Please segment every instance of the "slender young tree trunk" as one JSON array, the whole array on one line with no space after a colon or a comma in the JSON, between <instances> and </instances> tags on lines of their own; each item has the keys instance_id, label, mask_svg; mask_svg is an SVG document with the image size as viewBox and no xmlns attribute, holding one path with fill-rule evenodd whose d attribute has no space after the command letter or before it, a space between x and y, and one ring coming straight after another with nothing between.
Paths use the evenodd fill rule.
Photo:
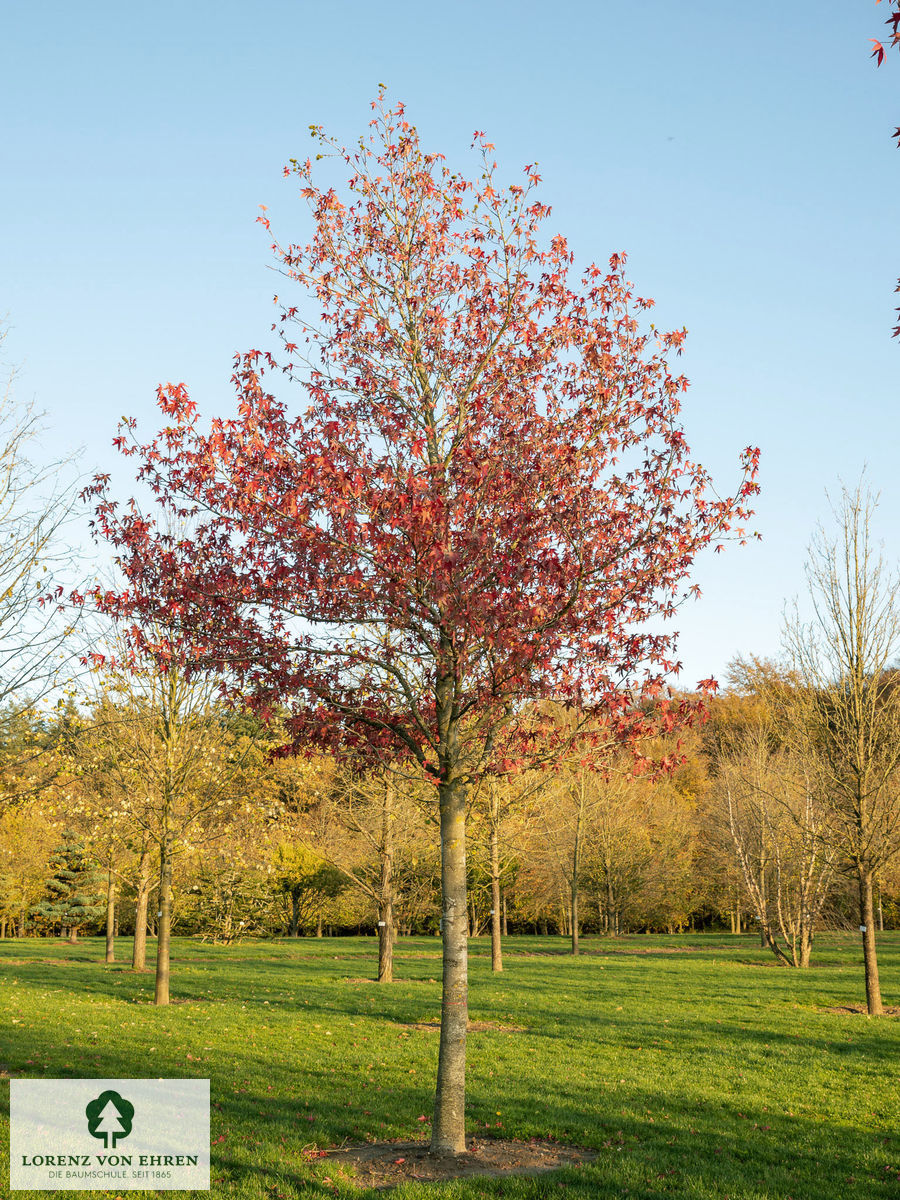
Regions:
<instances>
[{"instance_id":1,"label":"slender young tree trunk","mask_svg":"<svg viewBox=\"0 0 900 1200\"><path fill-rule=\"evenodd\" d=\"M884 1015L880 987L875 937L875 933L872 877L870 872L860 867L859 875L860 926L861 926L864 960L866 995L868 1015L873 1016Z\"/></svg>"},{"instance_id":2,"label":"slender young tree trunk","mask_svg":"<svg viewBox=\"0 0 900 1200\"><path fill-rule=\"evenodd\" d=\"M382 802L382 816L380 846L381 858L381 871L378 933L379 939L378 983L387 983L393 981L393 957L395 934L393 904L393 786L390 780L385 780Z\"/></svg>"},{"instance_id":3,"label":"slender young tree trunk","mask_svg":"<svg viewBox=\"0 0 900 1200\"><path fill-rule=\"evenodd\" d=\"M611 874L607 865L606 876L606 909L604 918L605 932L611 936L615 936L616 931L614 914L615 912L615 900L612 883Z\"/></svg>"},{"instance_id":4,"label":"slender young tree trunk","mask_svg":"<svg viewBox=\"0 0 900 1200\"><path fill-rule=\"evenodd\" d=\"M799 965L802 969L810 967L812 940L812 931L805 927L801 933L800 958Z\"/></svg>"},{"instance_id":5,"label":"slender young tree trunk","mask_svg":"<svg viewBox=\"0 0 900 1200\"><path fill-rule=\"evenodd\" d=\"M763 923L761 926L760 938L761 936L761 946L764 948L768 947L773 953L778 961L784 965L791 965L790 960L779 943L776 936L767 923Z\"/></svg>"},{"instance_id":6,"label":"slender young tree trunk","mask_svg":"<svg viewBox=\"0 0 900 1200\"><path fill-rule=\"evenodd\" d=\"M322 938L323 934L323 919L321 909L318 914L317 922L316 935L317 938Z\"/></svg>"},{"instance_id":7,"label":"slender young tree trunk","mask_svg":"<svg viewBox=\"0 0 900 1200\"><path fill-rule=\"evenodd\" d=\"M115 961L115 923L116 907L115 884L111 868L109 869L107 885L106 920L106 936L105 959L106 963L111 963Z\"/></svg>"},{"instance_id":8,"label":"slender young tree trunk","mask_svg":"<svg viewBox=\"0 0 900 1200\"><path fill-rule=\"evenodd\" d=\"M586 784L584 768L579 777L578 804L576 818L570 883L569 911L571 930L571 953L576 956L579 952L579 918L578 895L580 883L580 871L583 827L586 809Z\"/></svg>"},{"instance_id":9,"label":"slender young tree trunk","mask_svg":"<svg viewBox=\"0 0 900 1200\"><path fill-rule=\"evenodd\" d=\"M492 898L491 923L491 959L492 971L499 972L503 971L501 937L500 861L499 856L499 835L496 822L492 820L490 839L490 855Z\"/></svg>"},{"instance_id":10,"label":"slender young tree trunk","mask_svg":"<svg viewBox=\"0 0 900 1200\"><path fill-rule=\"evenodd\" d=\"M465 1153L465 1077L467 1021L467 922L465 816L466 793L464 784L458 778L440 782L439 789L441 827L443 960L441 1027L437 1083L430 1150L435 1154L456 1155Z\"/></svg>"},{"instance_id":11,"label":"slender young tree trunk","mask_svg":"<svg viewBox=\"0 0 900 1200\"><path fill-rule=\"evenodd\" d=\"M155 990L155 1004L160 1006L169 1005L171 905L171 886L172 870L170 837L165 833L160 849L160 873L157 952Z\"/></svg>"},{"instance_id":12,"label":"slender young tree trunk","mask_svg":"<svg viewBox=\"0 0 900 1200\"><path fill-rule=\"evenodd\" d=\"M139 866L135 910L135 925L132 952L132 970L144 971L146 963L146 947L149 899L152 888L151 881L151 853L149 847L142 850Z\"/></svg>"},{"instance_id":13,"label":"slender young tree trunk","mask_svg":"<svg viewBox=\"0 0 900 1200\"><path fill-rule=\"evenodd\" d=\"M0 921L0 938L6 939L7 925L7 918L3 917Z\"/></svg>"},{"instance_id":14,"label":"slender young tree trunk","mask_svg":"<svg viewBox=\"0 0 900 1200\"><path fill-rule=\"evenodd\" d=\"M139 890L136 898L135 913L135 925L132 950L132 969L136 971L144 971L146 964L146 945L148 922L147 912L149 903L150 889L149 884Z\"/></svg>"},{"instance_id":15,"label":"slender young tree trunk","mask_svg":"<svg viewBox=\"0 0 900 1200\"><path fill-rule=\"evenodd\" d=\"M24 939L26 932L26 912L23 907L19 914L18 927L18 936Z\"/></svg>"},{"instance_id":16,"label":"slender young tree trunk","mask_svg":"<svg viewBox=\"0 0 900 1200\"><path fill-rule=\"evenodd\" d=\"M508 936L507 902L505 891L502 900L502 932L504 937Z\"/></svg>"},{"instance_id":17,"label":"slender young tree trunk","mask_svg":"<svg viewBox=\"0 0 900 1200\"><path fill-rule=\"evenodd\" d=\"M299 896L293 891L290 896L291 902L290 937L299 938L300 921Z\"/></svg>"},{"instance_id":18,"label":"slender young tree trunk","mask_svg":"<svg viewBox=\"0 0 900 1200\"><path fill-rule=\"evenodd\" d=\"M169 1005L171 916L172 902L172 859L174 838L172 826L174 809L177 797L177 764L179 744L178 718L180 710L177 671L169 669L163 704L163 725L165 756L161 834L159 841L159 886L157 922L157 949L155 987L155 1005L163 1006Z\"/></svg>"},{"instance_id":19,"label":"slender young tree trunk","mask_svg":"<svg viewBox=\"0 0 900 1200\"><path fill-rule=\"evenodd\" d=\"M878 932L883 933L884 931L883 911L882 902L882 887L879 879L878 886L878 898L877 902L878 922Z\"/></svg>"},{"instance_id":20,"label":"slender young tree trunk","mask_svg":"<svg viewBox=\"0 0 900 1200\"><path fill-rule=\"evenodd\" d=\"M378 936L378 971L377 982L382 983L389 983L393 981L393 955L395 935L392 900L388 898L379 905Z\"/></svg>"}]
</instances>

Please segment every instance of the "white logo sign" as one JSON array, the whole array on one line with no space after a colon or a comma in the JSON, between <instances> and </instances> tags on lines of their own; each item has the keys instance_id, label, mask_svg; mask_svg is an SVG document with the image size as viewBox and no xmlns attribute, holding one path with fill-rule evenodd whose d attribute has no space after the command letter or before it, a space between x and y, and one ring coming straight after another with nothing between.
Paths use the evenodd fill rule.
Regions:
<instances>
[{"instance_id":1,"label":"white logo sign","mask_svg":"<svg viewBox=\"0 0 900 1200\"><path fill-rule=\"evenodd\" d=\"M146 1080L121 1079L41 1080L11 1079L10 1186L12 1190L209 1190L209 1081L192 1079Z\"/></svg>"}]
</instances>

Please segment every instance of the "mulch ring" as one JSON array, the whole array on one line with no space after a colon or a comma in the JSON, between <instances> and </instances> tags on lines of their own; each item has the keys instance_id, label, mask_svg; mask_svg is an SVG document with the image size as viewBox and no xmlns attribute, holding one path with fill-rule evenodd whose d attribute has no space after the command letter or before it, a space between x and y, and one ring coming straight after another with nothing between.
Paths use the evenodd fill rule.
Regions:
<instances>
[{"instance_id":1,"label":"mulch ring","mask_svg":"<svg viewBox=\"0 0 900 1200\"><path fill-rule=\"evenodd\" d=\"M596 1157L596 1151L581 1147L574 1147L543 1139L524 1141L493 1139L471 1140L467 1146L467 1154L459 1156L431 1155L427 1142L384 1142L325 1151L321 1161L334 1169L342 1182L350 1182L364 1188L387 1189L412 1181L435 1182L474 1177L532 1176L589 1162Z\"/></svg>"},{"instance_id":2,"label":"mulch ring","mask_svg":"<svg viewBox=\"0 0 900 1200\"><path fill-rule=\"evenodd\" d=\"M467 1032L476 1032L500 1031L509 1032L527 1032L527 1027L513 1024L504 1024L488 1021L471 1021L467 1022ZM397 1022L405 1028L412 1028L424 1031L439 1032L441 1027L440 1020L423 1022Z\"/></svg>"},{"instance_id":3,"label":"mulch ring","mask_svg":"<svg viewBox=\"0 0 900 1200\"><path fill-rule=\"evenodd\" d=\"M434 978L406 978L402 979L396 979L391 982L401 983L405 986L417 984L436 984L440 981ZM375 978L371 976L365 977L349 977L345 976L344 981L351 984L370 984L380 986L379 981Z\"/></svg>"},{"instance_id":4,"label":"mulch ring","mask_svg":"<svg viewBox=\"0 0 900 1200\"><path fill-rule=\"evenodd\" d=\"M853 1005L820 1007L816 1011L840 1015L859 1015L868 1016L867 1006L863 1004L851 1004ZM883 1011L883 1016L894 1017L900 1017L900 1006L893 1006L885 1005Z\"/></svg>"}]
</instances>

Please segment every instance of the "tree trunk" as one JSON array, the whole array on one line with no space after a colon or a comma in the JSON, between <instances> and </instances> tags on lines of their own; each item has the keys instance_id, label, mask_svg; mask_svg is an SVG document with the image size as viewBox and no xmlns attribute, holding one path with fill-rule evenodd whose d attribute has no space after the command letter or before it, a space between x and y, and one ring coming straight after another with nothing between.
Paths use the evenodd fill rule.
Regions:
<instances>
[{"instance_id":1,"label":"tree trunk","mask_svg":"<svg viewBox=\"0 0 900 1200\"><path fill-rule=\"evenodd\" d=\"M491 919L491 959L492 971L499 972L503 971L501 937L500 865L499 856L499 836L496 823L492 822L490 841L490 855L492 898Z\"/></svg>"},{"instance_id":2,"label":"tree trunk","mask_svg":"<svg viewBox=\"0 0 900 1200\"><path fill-rule=\"evenodd\" d=\"M384 783L380 845L381 869L378 933L379 941L378 983L393 982L393 955L395 935L393 901L393 788L392 780L388 779Z\"/></svg>"},{"instance_id":3,"label":"tree trunk","mask_svg":"<svg viewBox=\"0 0 900 1200\"><path fill-rule=\"evenodd\" d=\"M164 836L160 851L160 871L157 950L155 990L155 1004L160 1006L169 1005L170 955L171 905L171 880L172 876L171 847L168 836Z\"/></svg>"},{"instance_id":4,"label":"tree trunk","mask_svg":"<svg viewBox=\"0 0 900 1200\"><path fill-rule=\"evenodd\" d=\"M72 944L77 944L78 926L73 926L69 928L68 935L68 942Z\"/></svg>"},{"instance_id":5,"label":"tree trunk","mask_svg":"<svg viewBox=\"0 0 900 1200\"><path fill-rule=\"evenodd\" d=\"M465 1077L467 1021L467 913L465 827L465 786L461 781L452 779L440 782L439 789L441 830L441 849L443 961L440 1045L435 1102L430 1149L434 1154L457 1155L465 1152Z\"/></svg>"},{"instance_id":6,"label":"tree trunk","mask_svg":"<svg viewBox=\"0 0 900 1200\"><path fill-rule=\"evenodd\" d=\"M295 938L299 938L300 922L300 914L299 895L292 891L290 895L291 905L290 926L289 935Z\"/></svg>"},{"instance_id":7,"label":"tree trunk","mask_svg":"<svg viewBox=\"0 0 900 1200\"><path fill-rule=\"evenodd\" d=\"M151 859L150 849L144 849L140 857L135 908L135 923L132 953L132 970L144 971L146 962L146 947L149 899L152 888L150 879Z\"/></svg>"},{"instance_id":8,"label":"tree trunk","mask_svg":"<svg viewBox=\"0 0 900 1200\"><path fill-rule=\"evenodd\" d=\"M18 929L18 936L24 939L26 932L26 913L24 907L19 914Z\"/></svg>"},{"instance_id":9,"label":"tree trunk","mask_svg":"<svg viewBox=\"0 0 900 1200\"><path fill-rule=\"evenodd\" d=\"M606 906L604 922L605 926L605 932L612 937L617 933L614 917L615 907L615 900L610 870L607 867L606 874Z\"/></svg>"},{"instance_id":10,"label":"tree trunk","mask_svg":"<svg viewBox=\"0 0 900 1200\"><path fill-rule=\"evenodd\" d=\"M6 939L7 923L7 918L3 917L0 921L0 938Z\"/></svg>"},{"instance_id":11,"label":"tree trunk","mask_svg":"<svg viewBox=\"0 0 900 1200\"><path fill-rule=\"evenodd\" d=\"M764 948L768 947L773 953L778 961L786 966L791 965L791 961L786 954L779 943L776 935L772 931L767 922L761 923L760 930L761 946Z\"/></svg>"},{"instance_id":12,"label":"tree trunk","mask_svg":"<svg viewBox=\"0 0 900 1200\"><path fill-rule=\"evenodd\" d=\"M580 870L582 851L583 828L586 811L585 807L586 783L585 772L583 768L579 775L578 788L578 804L575 828L570 880L569 911L571 942L571 953L576 956L579 952L579 918L578 895L580 884Z\"/></svg>"},{"instance_id":13,"label":"tree trunk","mask_svg":"<svg viewBox=\"0 0 900 1200\"><path fill-rule=\"evenodd\" d=\"M801 931L800 953L799 964L800 968L809 968L811 956L812 938L812 932L807 928Z\"/></svg>"},{"instance_id":14,"label":"tree trunk","mask_svg":"<svg viewBox=\"0 0 900 1200\"><path fill-rule=\"evenodd\" d=\"M875 1016L884 1015L880 987L875 937L872 875L863 868L859 868L859 890L860 928L862 935L867 1007L868 1015Z\"/></svg>"},{"instance_id":15,"label":"tree trunk","mask_svg":"<svg viewBox=\"0 0 900 1200\"><path fill-rule=\"evenodd\" d=\"M877 903L878 921L878 932L883 933L884 931L883 911L882 900L882 887L879 879L878 888L878 899Z\"/></svg>"},{"instance_id":16,"label":"tree trunk","mask_svg":"<svg viewBox=\"0 0 900 1200\"><path fill-rule=\"evenodd\" d=\"M505 891L502 900L502 932L504 937L508 936L507 902Z\"/></svg>"},{"instance_id":17,"label":"tree trunk","mask_svg":"<svg viewBox=\"0 0 900 1200\"><path fill-rule=\"evenodd\" d=\"M378 983L388 983L393 981L393 954L395 933L393 917L393 906L391 900L387 899L379 907L378 936L379 943L378 950Z\"/></svg>"},{"instance_id":18,"label":"tree trunk","mask_svg":"<svg viewBox=\"0 0 900 1200\"><path fill-rule=\"evenodd\" d=\"M321 909L318 914L317 922L316 935L317 938L322 938L323 934L323 919Z\"/></svg>"},{"instance_id":19,"label":"tree trunk","mask_svg":"<svg viewBox=\"0 0 900 1200\"><path fill-rule=\"evenodd\" d=\"M111 963L115 961L115 919L116 909L115 882L110 868L108 872L106 911L106 936L105 959L106 963Z\"/></svg>"}]
</instances>

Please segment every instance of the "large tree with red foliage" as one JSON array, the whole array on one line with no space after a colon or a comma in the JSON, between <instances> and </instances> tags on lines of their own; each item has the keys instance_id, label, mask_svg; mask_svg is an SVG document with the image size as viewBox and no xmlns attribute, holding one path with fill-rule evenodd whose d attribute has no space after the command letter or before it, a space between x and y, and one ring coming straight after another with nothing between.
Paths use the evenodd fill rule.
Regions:
<instances>
[{"instance_id":1,"label":"large tree with red foliage","mask_svg":"<svg viewBox=\"0 0 900 1200\"><path fill-rule=\"evenodd\" d=\"M442 849L443 927L442 1019L432 1149L446 1154L464 1151L464 1089L467 1016L465 821L467 786L485 770L512 770L534 754L535 713L568 706L581 717L556 726L587 729L580 754L594 760L613 742L639 748L641 738L694 717L697 707L664 698L664 675L674 667L675 639L660 621L675 612L696 554L746 517L746 500L755 490L756 450L744 451L744 474L733 498L718 498L706 471L691 459L678 418L686 381L666 361L685 335L641 328L639 318L653 303L634 296L619 255L571 282L573 258L563 237L539 241L550 210L534 197L539 175L528 166L522 183L500 187L488 142L475 134L483 166L471 182L423 150L400 105L388 110L379 95L369 137L347 151L313 128L323 152L350 171L347 196L315 184L311 160L288 166L309 204L313 223L310 243L272 247L296 301L280 308L281 368L305 399L297 414L264 383L277 365L272 355L251 350L236 361L237 416L203 429L185 386L168 384L158 392L167 427L144 446L127 429L117 441L124 454L135 456L163 511L157 519L111 501L106 478L96 480L97 532L115 546L128 586L99 600L139 638L152 621L174 624L199 665L220 665L258 708L287 708L295 745L315 743L415 765L434 786ZM173 513L191 535L171 533Z\"/></svg>"}]
</instances>

